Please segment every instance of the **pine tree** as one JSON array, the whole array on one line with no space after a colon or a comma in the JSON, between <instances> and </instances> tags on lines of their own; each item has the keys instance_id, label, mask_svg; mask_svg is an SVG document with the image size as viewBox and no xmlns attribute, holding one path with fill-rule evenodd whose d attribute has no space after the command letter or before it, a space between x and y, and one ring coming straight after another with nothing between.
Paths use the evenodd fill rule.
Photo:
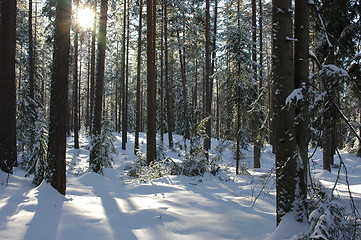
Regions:
<instances>
[{"instance_id":1,"label":"pine tree","mask_svg":"<svg viewBox=\"0 0 361 240\"><path fill-rule=\"evenodd\" d=\"M155 34L156 30L156 16L155 11L156 7L155 0L148 0L147 3L147 165L149 165L156 160L156 61L156 51L155 53L156 48L155 44L156 38Z\"/></svg>"},{"instance_id":2,"label":"pine tree","mask_svg":"<svg viewBox=\"0 0 361 240\"><path fill-rule=\"evenodd\" d=\"M142 27L143 7L143 1L139 0L139 21L138 32L137 53L137 73L136 94L136 121L135 136L134 153L136 156L139 149L139 136L141 121L141 69L141 65L142 55L141 57L142 49Z\"/></svg>"},{"instance_id":3,"label":"pine tree","mask_svg":"<svg viewBox=\"0 0 361 240\"><path fill-rule=\"evenodd\" d=\"M70 36L71 14L72 11L71 0L65 0L63 1L58 1L56 7L55 29L54 38L54 51L51 88L50 117L49 130L48 153L47 157L49 166L49 171L47 174L47 179L58 192L65 195L66 187L66 177L65 173L66 169L66 133L67 125L66 118L68 110L68 84L69 62Z\"/></svg>"},{"instance_id":4,"label":"pine tree","mask_svg":"<svg viewBox=\"0 0 361 240\"><path fill-rule=\"evenodd\" d=\"M208 160L208 150L211 149L211 117L212 97L211 99L212 87L211 80L210 76L211 72L210 39L210 5L209 0L206 0L206 5L205 28L205 81L205 116L203 116L207 119L206 128L206 136L204 140L204 149L206 152L207 158Z\"/></svg>"},{"instance_id":5,"label":"pine tree","mask_svg":"<svg viewBox=\"0 0 361 240\"><path fill-rule=\"evenodd\" d=\"M101 161L101 156L99 155L102 151L96 147L101 147L102 143L97 141L102 140L101 136L102 130L102 115L104 83L105 62L106 40L107 16L108 4L108 0L102 0L101 3L100 15L99 30L98 48L97 59L97 66L95 91L94 114L93 118L92 139L92 150L90 154L89 166L91 170L97 173L101 173L103 166L104 162Z\"/></svg>"},{"instance_id":6,"label":"pine tree","mask_svg":"<svg viewBox=\"0 0 361 240\"><path fill-rule=\"evenodd\" d=\"M299 0L295 0L295 40L296 38L294 49L295 54L294 67L294 74L295 88L302 89L303 99L297 102L297 105L295 110L296 138L302 164L298 169L297 175L301 179L300 184L300 189L303 199L306 199L307 195L308 167L308 155L309 133L309 103L308 99L309 79L309 63L308 59L309 51L309 16L310 18L309 4L307 1Z\"/></svg>"},{"instance_id":7,"label":"pine tree","mask_svg":"<svg viewBox=\"0 0 361 240\"><path fill-rule=\"evenodd\" d=\"M296 192L296 171L297 163L299 157L297 153L297 146L295 138L294 119L294 109L292 104L285 105L286 99L292 92L294 88L293 44L292 37L292 30L293 26L292 19L292 12L288 10L292 8L292 0L273 0L272 15L273 36L272 61L272 75L275 92L274 97L274 126L276 162L276 200L277 224L279 224L283 216L293 211L295 206Z\"/></svg>"},{"instance_id":8,"label":"pine tree","mask_svg":"<svg viewBox=\"0 0 361 240\"><path fill-rule=\"evenodd\" d=\"M17 160L16 137L16 88L15 65L16 32L16 0L10 1L1 1L0 4L0 69L0 147L0 169L5 172L10 173L12 172L13 166Z\"/></svg>"}]
</instances>

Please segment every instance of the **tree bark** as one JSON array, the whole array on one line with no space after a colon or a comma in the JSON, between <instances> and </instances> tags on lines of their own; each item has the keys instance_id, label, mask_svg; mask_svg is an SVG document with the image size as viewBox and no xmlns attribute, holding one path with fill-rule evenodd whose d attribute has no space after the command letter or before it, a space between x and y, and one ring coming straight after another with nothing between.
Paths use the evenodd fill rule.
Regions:
<instances>
[{"instance_id":1,"label":"tree bark","mask_svg":"<svg viewBox=\"0 0 361 240\"><path fill-rule=\"evenodd\" d=\"M147 3L147 165L149 165L156 160L156 88L156 64L155 39L156 22L155 5L155 0L148 0Z\"/></svg>"},{"instance_id":2,"label":"tree bark","mask_svg":"<svg viewBox=\"0 0 361 240\"><path fill-rule=\"evenodd\" d=\"M49 130L48 153L49 172L47 174L47 178L55 189L61 194L65 195L66 187L66 177L65 173L66 169L66 138L67 120L66 116L68 112L68 102L69 60L70 38L71 13L72 11L71 0L57 1L56 12L55 27L54 46L53 67L51 87L50 117Z\"/></svg>"},{"instance_id":3,"label":"tree bark","mask_svg":"<svg viewBox=\"0 0 361 240\"><path fill-rule=\"evenodd\" d=\"M181 70L182 88L183 108L183 118L184 124L183 135L185 139L189 139L190 137L190 130L188 114L187 90L186 71L185 50L185 49L183 45L183 42L180 37L179 27L178 29L177 27L177 35L179 47L178 52L179 50L179 57Z\"/></svg>"},{"instance_id":4,"label":"tree bark","mask_svg":"<svg viewBox=\"0 0 361 240\"><path fill-rule=\"evenodd\" d=\"M90 72L90 107L89 105L90 113L90 119L89 132L91 136L93 129L94 105L95 89L95 67L96 63L95 59L96 53L96 21L94 21L94 24L92 32L91 45L91 57L90 62L91 67ZM96 3L94 3L94 11L96 14Z\"/></svg>"},{"instance_id":5,"label":"tree bark","mask_svg":"<svg viewBox=\"0 0 361 240\"><path fill-rule=\"evenodd\" d=\"M8 1L10 0L1 0L0 3L0 68L0 146L0 166L1 170L8 173L12 172L13 165L16 164L17 159L16 140L16 86L15 63L16 39L16 0Z\"/></svg>"},{"instance_id":6,"label":"tree bark","mask_svg":"<svg viewBox=\"0 0 361 240\"><path fill-rule=\"evenodd\" d=\"M96 78L94 106L93 127L93 135L97 135L101 133L102 113L103 94L104 88L104 80L105 62L106 40L107 15L108 0L101 0L100 18L99 27L98 48L97 57Z\"/></svg>"},{"instance_id":7,"label":"tree bark","mask_svg":"<svg viewBox=\"0 0 361 240\"><path fill-rule=\"evenodd\" d=\"M292 13L289 9L292 9L292 0L272 0L272 11L273 40L272 53L272 70L275 93L274 99L275 103L274 108L274 118L276 165L276 196L277 226L280 222L282 217L293 210L294 205L296 185L295 172L296 167L297 147L295 139L294 122L294 108L290 105L285 106L285 101L294 88L293 43L291 40L293 35Z\"/></svg>"},{"instance_id":8,"label":"tree bark","mask_svg":"<svg viewBox=\"0 0 361 240\"><path fill-rule=\"evenodd\" d=\"M79 31L78 24L76 21L74 28L74 64L73 62L74 67L73 72L74 70L73 77L73 117L74 143L74 147L75 149L79 149L79 132L78 115L79 111L78 104L78 66L79 46L79 39L78 41ZM75 6L77 10L79 6L79 0L75 0Z\"/></svg>"},{"instance_id":9,"label":"tree bark","mask_svg":"<svg viewBox=\"0 0 361 240\"><path fill-rule=\"evenodd\" d=\"M211 71L210 47L210 5L209 0L206 0L206 7L205 30L205 102L205 118L208 118L205 128L206 135L204 141L204 151L205 149L207 160L208 158L208 151L211 147L211 113L212 101L211 97L212 87L210 75Z\"/></svg>"},{"instance_id":10,"label":"tree bark","mask_svg":"<svg viewBox=\"0 0 361 240\"><path fill-rule=\"evenodd\" d=\"M256 24L257 16L256 0L252 0L251 2L252 8L252 61L253 79L254 83L253 84L254 88L253 92L255 97L254 97L253 101L257 101L259 93L259 87L258 83L259 79L257 75L257 53L256 49L257 35L257 26ZM252 125L252 134L254 149L254 168L260 168L261 166L260 162L261 150L259 133L261 124L260 121L260 116L259 111L258 109L254 109L252 116L252 120L253 124Z\"/></svg>"},{"instance_id":11,"label":"tree bark","mask_svg":"<svg viewBox=\"0 0 361 240\"><path fill-rule=\"evenodd\" d=\"M213 29L212 50L211 62L210 91L210 96L212 102L213 94L213 83L215 71L216 61L217 51L216 47L217 37L217 33L218 5L218 1L220 0L215 0L214 3L215 3L214 8L214 18ZM219 82L217 78L216 83L217 83L216 87L217 91L217 95L216 103L217 101L216 108L216 133L217 139L219 139L220 131L220 125L219 127L220 121L219 117L220 119L219 112L220 114L219 105L219 99L218 92Z\"/></svg>"},{"instance_id":12,"label":"tree bark","mask_svg":"<svg viewBox=\"0 0 361 240\"><path fill-rule=\"evenodd\" d=\"M300 188L303 199L306 199L307 195L308 157L309 129L308 127L309 123L309 119L308 108L309 104L307 98L309 86L309 63L308 59L309 51L309 20L310 14L308 1L302 0L295 0L295 39L298 39L295 42L295 72L294 74L295 88L303 88L302 92L304 97L298 104L295 109L296 119L295 125L296 129L296 140L302 161L301 165L297 167L297 175L300 179Z\"/></svg>"},{"instance_id":13,"label":"tree bark","mask_svg":"<svg viewBox=\"0 0 361 240\"><path fill-rule=\"evenodd\" d=\"M138 32L137 61L137 74L136 95L136 124L135 135L134 154L136 155L139 150L139 135L141 124L141 66L142 56L141 58L142 50L142 27L143 7L143 0L139 0L139 21Z\"/></svg>"},{"instance_id":14,"label":"tree bark","mask_svg":"<svg viewBox=\"0 0 361 240\"><path fill-rule=\"evenodd\" d=\"M172 95L173 89L172 91L172 86L169 80L169 69L168 48L168 1L164 0L164 50L165 70L164 74L165 82L165 86L166 90L165 95L166 99L167 117L167 126L168 136L169 148L173 148L173 118Z\"/></svg>"},{"instance_id":15,"label":"tree bark","mask_svg":"<svg viewBox=\"0 0 361 240\"><path fill-rule=\"evenodd\" d=\"M126 149L127 135L127 114L126 97L127 93L126 74L126 40L127 20L127 0L124 0L124 5L123 14L124 12L123 20L123 24L122 45L122 58L121 75L122 95L122 145L122 149L125 150Z\"/></svg>"},{"instance_id":16,"label":"tree bark","mask_svg":"<svg viewBox=\"0 0 361 240\"><path fill-rule=\"evenodd\" d=\"M30 98L34 100L35 100L34 88L35 82L35 65L34 50L33 31L33 19L32 21L33 15L33 1L31 0L29 0L29 21L28 19L29 27L29 52L28 50L29 56L29 82Z\"/></svg>"}]
</instances>

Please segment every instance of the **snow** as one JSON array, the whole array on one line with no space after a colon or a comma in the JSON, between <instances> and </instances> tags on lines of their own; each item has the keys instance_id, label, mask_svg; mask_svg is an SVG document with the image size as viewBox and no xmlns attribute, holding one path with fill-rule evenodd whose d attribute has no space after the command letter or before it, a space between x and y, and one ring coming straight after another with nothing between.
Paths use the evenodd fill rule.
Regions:
<instances>
[{"instance_id":1,"label":"snow","mask_svg":"<svg viewBox=\"0 0 361 240\"><path fill-rule=\"evenodd\" d=\"M273 233L264 240L273 240L290 239L294 236L300 233L305 232L308 228L308 224L296 221L296 218L293 213L292 213L285 215L282 219L279 225Z\"/></svg>"},{"instance_id":2,"label":"snow","mask_svg":"<svg viewBox=\"0 0 361 240\"><path fill-rule=\"evenodd\" d=\"M294 89L292 93L286 98L285 103L286 106L292 104L292 101L295 100L296 100L296 104L300 99L301 101L304 97L302 93L303 88L296 88L298 89Z\"/></svg>"},{"instance_id":3,"label":"snow","mask_svg":"<svg viewBox=\"0 0 361 240\"><path fill-rule=\"evenodd\" d=\"M286 41L298 41L298 39L286 36Z\"/></svg>"},{"instance_id":4,"label":"snow","mask_svg":"<svg viewBox=\"0 0 361 240\"><path fill-rule=\"evenodd\" d=\"M262 169L251 169L253 149L243 150L242 164L248 166L248 174L235 176L233 155L229 145L222 153L222 171L216 176L207 173L203 176L193 177L168 175L145 183L126 175L129 167L136 158L133 154L134 134L128 134L127 150L121 150L121 134L115 133L117 153L114 157L115 164L113 169L104 169L104 176L87 171L87 161L89 156L88 141L83 135L80 140L81 150L72 150L72 139L68 137L67 164L67 195L61 195L46 182L37 187L31 184L31 178L24 178L25 172L20 169L15 169L15 173L7 179L7 174L0 172L0 233L1 239L19 240L24 239L32 240L45 239L70 240L123 239L129 240L136 239L241 239L266 239L270 240L289 239L294 235L303 232L308 228L307 224L294 221L294 217L286 215L280 225L276 229L274 168L274 157L270 146L263 147L261 161ZM346 165L350 167L348 180L357 206L361 206L361 167L355 154L342 152ZM337 169L333 169L331 173L321 170L322 154L318 149L310 167L313 175L320 178L326 187L332 188L337 174ZM174 150L164 150L167 156L178 162L183 159L182 137L174 135L175 145ZM344 176L337 187L338 194L345 199L346 207L348 194ZM140 144L141 150L144 154L146 141L145 135L141 134ZM212 149L216 149L219 142L213 138ZM211 150L211 155L215 156L217 151Z\"/></svg>"},{"instance_id":5,"label":"snow","mask_svg":"<svg viewBox=\"0 0 361 240\"><path fill-rule=\"evenodd\" d=\"M328 65L323 65L323 67L321 71L326 71L326 74L330 75L337 74L338 74L346 78L349 78L350 77L347 71L332 64L326 64Z\"/></svg>"}]
</instances>

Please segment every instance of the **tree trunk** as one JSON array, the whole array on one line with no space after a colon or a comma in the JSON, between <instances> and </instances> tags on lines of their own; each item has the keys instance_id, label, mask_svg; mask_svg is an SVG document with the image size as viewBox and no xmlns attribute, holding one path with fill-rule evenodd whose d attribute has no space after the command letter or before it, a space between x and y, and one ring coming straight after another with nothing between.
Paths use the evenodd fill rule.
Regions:
<instances>
[{"instance_id":1,"label":"tree trunk","mask_svg":"<svg viewBox=\"0 0 361 240\"><path fill-rule=\"evenodd\" d=\"M127 135L127 117L126 94L127 90L126 77L126 40L127 20L127 0L124 0L124 7L123 14L124 12L123 21L123 25L122 46L122 61L121 71L122 99L122 149L124 150L126 149Z\"/></svg>"},{"instance_id":2,"label":"tree trunk","mask_svg":"<svg viewBox=\"0 0 361 240\"><path fill-rule=\"evenodd\" d=\"M90 113L90 119L89 132L91 136L91 134L93 130L93 126L94 108L95 86L95 66L96 44L96 21L94 21L94 24L92 32L91 45L91 57L90 61L91 61L90 81L90 107L89 105ZM94 3L94 11L96 14L96 3Z\"/></svg>"},{"instance_id":3,"label":"tree trunk","mask_svg":"<svg viewBox=\"0 0 361 240\"><path fill-rule=\"evenodd\" d=\"M105 62L106 40L107 15L108 0L101 0L100 20L99 25L98 49L97 56L96 80L95 91L94 107L93 126L93 135L97 135L101 133L102 113L103 94L104 86L104 80Z\"/></svg>"},{"instance_id":4,"label":"tree trunk","mask_svg":"<svg viewBox=\"0 0 361 240\"><path fill-rule=\"evenodd\" d=\"M90 126L90 91L90 68L91 64L90 63L90 58L87 62L87 90L86 107L86 118L85 127L87 130ZM91 42L90 38L88 38L88 42L87 46L88 52L88 56L91 56L91 50L90 52L91 46Z\"/></svg>"},{"instance_id":5,"label":"tree trunk","mask_svg":"<svg viewBox=\"0 0 361 240\"><path fill-rule=\"evenodd\" d=\"M53 67L51 87L50 118L49 129L48 152L49 171L47 174L47 178L55 189L60 193L65 195L66 187L66 177L65 173L66 169L66 138L67 120L66 116L68 112L68 89L69 59L71 14L72 10L71 0L57 2L56 10L55 29L54 44Z\"/></svg>"},{"instance_id":6,"label":"tree trunk","mask_svg":"<svg viewBox=\"0 0 361 240\"><path fill-rule=\"evenodd\" d=\"M28 19L29 27L29 52L28 50L29 58L29 82L30 98L34 100L35 100L34 88L35 82L35 65L34 50L33 31L33 20L32 22L33 14L33 1L31 0L29 0L29 21Z\"/></svg>"},{"instance_id":7,"label":"tree trunk","mask_svg":"<svg viewBox=\"0 0 361 240\"><path fill-rule=\"evenodd\" d=\"M74 61L73 86L73 117L74 143L74 147L75 149L79 149L79 134L78 115L79 111L78 104L78 65L79 47L79 43L78 39L79 33L79 27L77 23L75 23L74 34ZM79 0L75 0L75 6L77 10L79 6Z\"/></svg>"},{"instance_id":8,"label":"tree trunk","mask_svg":"<svg viewBox=\"0 0 361 240\"><path fill-rule=\"evenodd\" d=\"M186 65L185 56L185 49L183 45L183 41L181 40L180 35L179 28L177 28L177 35L179 47L178 49L179 53L181 71L182 87L183 108L183 118L184 124L183 135L185 139L189 139L190 137L190 131L188 113L187 91L186 76L186 68L185 63Z\"/></svg>"},{"instance_id":9,"label":"tree trunk","mask_svg":"<svg viewBox=\"0 0 361 240\"><path fill-rule=\"evenodd\" d=\"M239 168L240 161L241 159L240 140L241 136L240 137L241 127L241 91L239 86L237 86L237 104L236 102L237 110L237 122L236 142L236 173L237 175L240 173Z\"/></svg>"},{"instance_id":10,"label":"tree trunk","mask_svg":"<svg viewBox=\"0 0 361 240\"><path fill-rule=\"evenodd\" d=\"M204 143L204 149L206 152L206 156L208 160L208 151L211 147L211 113L212 101L211 97L212 87L210 75L211 71L210 46L210 5L209 0L206 0L206 7L205 30L205 102L205 118L209 118L206 122L205 131L207 136L205 136Z\"/></svg>"},{"instance_id":11,"label":"tree trunk","mask_svg":"<svg viewBox=\"0 0 361 240\"><path fill-rule=\"evenodd\" d=\"M164 19L163 21L164 16L164 12L163 5L162 6L162 17L161 26L160 49L160 74L159 83L160 87L159 87L160 107L160 115L159 119L160 125L160 132L161 144L164 145Z\"/></svg>"},{"instance_id":12,"label":"tree trunk","mask_svg":"<svg viewBox=\"0 0 361 240\"><path fill-rule=\"evenodd\" d=\"M166 90L165 95L166 99L167 115L167 124L168 136L169 148L173 148L173 122L172 91L172 86L169 80L169 70L168 49L168 13L167 15L168 4L167 0L164 0L164 50L165 70L164 74L165 82L165 86Z\"/></svg>"},{"instance_id":13,"label":"tree trunk","mask_svg":"<svg viewBox=\"0 0 361 240\"><path fill-rule=\"evenodd\" d=\"M308 127L309 123L309 118L308 109L309 105L307 97L309 86L309 63L308 59L309 51L309 5L307 1L301 0L295 0L295 38L299 41L295 41L295 72L294 74L295 88L303 88L302 92L304 97L301 102L299 100L295 110L296 117L296 121L295 125L296 129L296 139L303 165L297 166L297 175L300 179L300 189L303 199L306 199L307 195L308 155L309 131Z\"/></svg>"},{"instance_id":14,"label":"tree trunk","mask_svg":"<svg viewBox=\"0 0 361 240\"><path fill-rule=\"evenodd\" d=\"M12 172L13 165L16 164L17 159L16 140L16 86L15 63L16 41L16 0L9 1L9 0L0 1L0 72L0 150L0 166L1 170L8 173Z\"/></svg>"},{"instance_id":15,"label":"tree trunk","mask_svg":"<svg viewBox=\"0 0 361 240\"><path fill-rule=\"evenodd\" d=\"M292 8L292 0L273 0L272 11L273 40L272 51L273 59L272 69L275 91L274 102L275 100L274 118L276 165L276 196L277 226L280 222L282 217L293 210L295 197L296 185L295 172L296 166L297 148L295 139L294 124L294 111L293 107L289 105L285 106L285 100L294 89L293 42L289 40L293 37L292 30L293 26L292 21L292 12L288 11Z\"/></svg>"},{"instance_id":16,"label":"tree trunk","mask_svg":"<svg viewBox=\"0 0 361 240\"><path fill-rule=\"evenodd\" d=\"M217 29L218 9L218 1L220 0L215 0L214 10L214 14L213 33L212 46L211 67L210 86L210 97L212 102L213 88L213 83L215 71L216 60L217 48L216 50L217 34ZM220 122L219 115L219 101L218 90L219 82L217 78L217 94L217 98L216 103L217 101L216 108L216 135L218 140L219 138L219 130L220 132L219 125L219 120Z\"/></svg>"},{"instance_id":17,"label":"tree trunk","mask_svg":"<svg viewBox=\"0 0 361 240\"><path fill-rule=\"evenodd\" d=\"M257 101L259 93L258 83L259 79L257 75L257 53L256 49L257 35L257 27L256 22L257 18L256 13L257 15L256 6L256 0L252 0L251 2L252 8L252 59L253 81L254 81L253 85L255 89L253 90L254 92L254 97L253 101ZM252 117L252 123L253 121L252 128L252 136L254 147L254 168L259 168L261 167L260 160L261 152L259 136L261 134L259 133L261 124L260 120L260 116L258 108L253 110Z\"/></svg>"},{"instance_id":18,"label":"tree trunk","mask_svg":"<svg viewBox=\"0 0 361 240\"><path fill-rule=\"evenodd\" d=\"M147 3L147 165L150 165L150 163L155 161L156 157L156 88L156 59L155 44L156 36L155 38L156 23L155 4L155 0L148 0Z\"/></svg>"},{"instance_id":19,"label":"tree trunk","mask_svg":"<svg viewBox=\"0 0 361 240\"><path fill-rule=\"evenodd\" d=\"M139 21L138 34L137 65L137 74L136 95L136 124L135 137L134 152L135 156L139 150L139 134L141 126L141 66L142 56L141 58L142 50L142 27L143 7L143 1L141 0L139 2Z\"/></svg>"}]
</instances>

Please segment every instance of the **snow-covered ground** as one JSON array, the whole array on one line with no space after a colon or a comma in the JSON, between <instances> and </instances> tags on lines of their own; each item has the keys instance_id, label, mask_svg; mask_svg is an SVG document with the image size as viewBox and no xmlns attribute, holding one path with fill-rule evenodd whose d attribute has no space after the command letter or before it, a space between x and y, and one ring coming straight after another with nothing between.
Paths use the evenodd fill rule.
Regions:
<instances>
[{"instance_id":1,"label":"snow-covered ground","mask_svg":"<svg viewBox=\"0 0 361 240\"><path fill-rule=\"evenodd\" d=\"M113 169L105 169L103 176L87 171L89 153L87 149L88 141L82 136L80 150L72 150L72 138L68 139L67 159L68 163L67 182L67 193L64 197L45 182L35 189L31 178L25 178L23 170L15 169L14 175L0 174L0 239L48 240L53 239L65 240L130 239L155 239L160 240L187 239L287 239L294 234L307 230L307 225L285 220L274 233L276 225L275 204L275 185L273 175L274 157L269 146L263 148L261 160L262 169L252 169L252 149L243 151L243 164L248 166L248 174L235 176L233 155L229 143L223 151L221 164L224 169L216 177L208 173L201 177L192 177L167 175L146 183L127 176L126 166L137 158L133 154L134 134L129 134L128 139L127 150L121 150L121 135L117 134L115 145L117 153L114 157L115 165ZM357 207L361 210L361 160L353 154L341 153L348 170L348 180ZM325 186L332 188L336 178L338 169L332 169L332 174L322 170L322 154L317 150L310 168L314 175L319 177ZM175 136L175 149L165 151L165 155L179 162L184 156L181 136ZM342 173L337 193L343 198L346 206L348 194L344 171ZM146 140L145 135L141 134L141 148L144 153ZM214 149L221 144L214 139L211 143ZM213 150L213 157L218 153Z\"/></svg>"}]
</instances>

